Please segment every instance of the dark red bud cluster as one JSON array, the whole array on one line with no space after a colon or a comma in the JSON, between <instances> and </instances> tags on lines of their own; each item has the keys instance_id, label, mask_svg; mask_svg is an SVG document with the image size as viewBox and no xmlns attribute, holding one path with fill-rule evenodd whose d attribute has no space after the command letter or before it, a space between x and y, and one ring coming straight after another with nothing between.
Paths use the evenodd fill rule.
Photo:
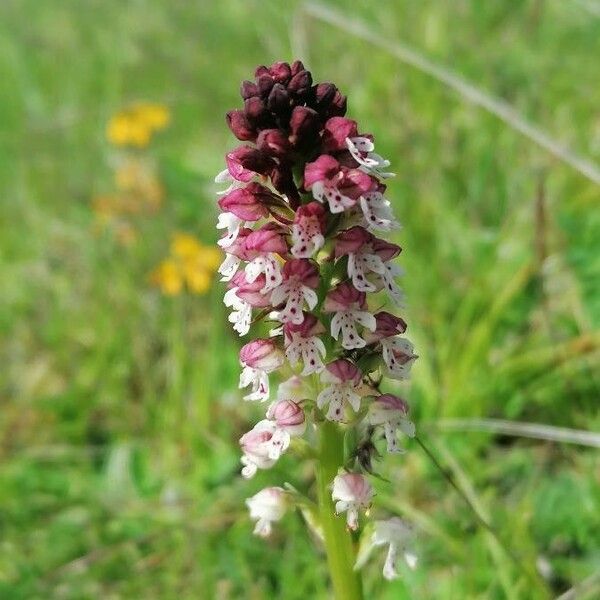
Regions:
<instances>
[{"instance_id":1,"label":"dark red bud cluster","mask_svg":"<svg viewBox=\"0 0 600 600\"><path fill-rule=\"evenodd\" d=\"M346 99L333 83L318 83L313 85L312 75L299 60L291 64L279 61L269 67L261 66L256 69L254 82L245 80L241 86L241 94L244 104L243 108L229 111L226 116L227 124L235 136L241 141L254 143L256 147L240 154L239 161L242 167L268 177L277 191L287 196L293 207L299 202L299 193L293 178L293 164L315 158L321 150L321 140L325 124L331 117L344 115L346 111Z\"/></svg>"},{"instance_id":2,"label":"dark red bud cluster","mask_svg":"<svg viewBox=\"0 0 600 600\"><path fill-rule=\"evenodd\" d=\"M296 61L291 65L284 62L277 62L269 67L261 66L256 69L254 82L244 81L241 86L241 95L244 102L244 109L228 111L227 122L231 130L238 139L257 143L265 151L277 156L291 152L295 149L304 152L314 146L324 122L332 116L343 116L346 111L346 97L342 95L335 85L330 83L320 83L313 85L311 73L305 69L301 61Z\"/></svg>"}]
</instances>

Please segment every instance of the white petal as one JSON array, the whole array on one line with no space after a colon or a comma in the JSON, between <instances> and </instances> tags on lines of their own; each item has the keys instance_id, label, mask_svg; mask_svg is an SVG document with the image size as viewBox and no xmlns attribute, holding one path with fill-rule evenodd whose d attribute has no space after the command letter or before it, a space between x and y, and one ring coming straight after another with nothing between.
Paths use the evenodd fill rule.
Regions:
<instances>
[{"instance_id":1,"label":"white petal","mask_svg":"<svg viewBox=\"0 0 600 600\"><path fill-rule=\"evenodd\" d=\"M260 256L253 259L246 265L245 269L246 281L252 283L264 272L265 266L265 262L264 257Z\"/></svg>"},{"instance_id":2,"label":"white petal","mask_svg":"<svg viewBox=\"0 0 600 600\"><path fill-rule=\"evenodd\" d=\"M344 312L336 312L333 317L331 321L331 334L333 338L337 341L342 328L343 318Z\"/></svg>"},{"instance_id":3,"label":"white petal","mask_svg":"<svg viewBox=\"0 0 600 600\"><path fill-rule=\"evenodd\" d=\"M233 177L230 174L228 169L226 168L218 173L215 177L214 179L215 183L223 183L233 181Z\"/></svg>"},{"instance_id":4,"label":"white petal","mask_svg":"<svg viewBox=\"0 0 600 600\"><path fill-rule=\"evenodd\" d=\"M359 323L371 331L375 331L377 326L375 317L371 313L364 311L354 311L352 315L355 321Z\"/></svg>"},{"instance_id":5,"label":"white petal","mask_svg":"<svg viewBox=\"0 0 600 600\"><path fill-rule=\"evenodd\" d=\"M357 394L348 388L347 387L346 396L346 401L353 407L354 412L358 412L360 409L361 397Z\"/></svg>"},{"instance_id":6,"label":"white petal","mask_svg":"<svg viewBox=\"0 0 600 600\"><path fill-rule=\"evenodd\" d=\"M397 553L397 549L394 544L390 544L388 550L386 558L383 569L383 575L386 580L393 580L399 577L396 568Z\"/></svg>"},{"instance_id":7,"label":"white petal","mask_svg":"<svg viewBox=\"0 0 600 600\"><path fill-rule=\"evenodd\" d=\"M336 422L341 422L344 417L343 403L338 399L330 401L328 411L326 417L329 421Z\"/></svg>"},{"instance_id":8,"label":"white petal","mask_svg":"<svg viewBox=\"0 0 600 600\"><path fill-rule=\"evenodd\" d=\"M360 152L372 152L374 149L374 144L370 139L366 137L359 136L352 138L346 138L346 143L349 149L352 148Z\"/></svg>"},{"instance_id":9,"label":"white petal","mask_svg":"<svg viewBox=\"0 0 600 600\"><path fill-rule=\"evenodd\" d=\"M325 186L324 191L324 195L328 202L331 214L340 213L354 205L356 201L342 194L337 188L333 187Z\"/></svg>"},{"instance_id":10,"label":"white petal","mask_svg":"<svg viewBox=\"0 0 600 600\"><path fill-rule=\"evenodd\" d=\"M246 366L243 369L240 375L239 382L239 389L244 388L251 384L255 380L256 376L256 372L254 368Z\"/></svg>"},{"instance_id":11,"label":"white petal","mask_svg":"<svg viewBox=\"0 0 600 600\"><path fill-rule=\"evenodd\" d=\"M271 525L271 521L264 519L259 519L256 523L253 533L261 537L266 538L270 536L272 528Z\"/></svg>"},{"instance_id":12,"label":"white petal","mask_svg":"<svg viewBox=\"0 0 600 600\"><path fill-rule=\"evenodd\" d=\"M284 303L289 295L289 291L290 287L288 282L284 282L278 287L274 289L271 295L271 302L273 306L277 306Z\"/></svg>"},{"instance_id":13,"label":"white petal","mask_svg":"<svg viewBox=\"0 0 600 600\"><path fill-rule=\"evenodd\" d=\"M404 557L405 561L409 568L414 570L417 566L418 558L416 554L406 551L405 550Z\"/></svg>"},{"instance_id":14,"label":"white petal","mask_svg":"<svg viewBox=\"0 0 600 600\"><path fill-rule=\"evenodd\" d=\"M318 350L318 345L315 341L322 343L318 338L311 338L304 340L302 347L302 356L304 365L304 369L301 375L306 376L315 372L320 372L324 367L321 357Z\"/></svg>"},{"instance_id":15,"label":"white petal","mask_svg":"<svg viewBox=\"0 0 600 600\"><path fill-rule=\"evenodd\" d=\"M246 456L242 456L241 461L245 466L243 467L241 472L242 476L246 479L251 479L255 475L257 471L257 467L255 463L250 461Z\"/></svg>"},{"instance_id":16,"label":"white petal","mask_svg":"<svg viewBox=\"0 0 600 600\"><path fill-rule=\"evenodd\" d=\"M409 437L414 438L416 433L416 429L414 423L407 419L401 419L399 425L400 430Z\"/></svg>"},{"instance_id":17,"label":"white petal","mask_svg":"<svg viewBox=\"0 0 600 600\"><path fill-rule=\"evenodd\" d=\"M308 306L309 310L313 310L318 302L318 297L315 291L307 286L302 286L302 290L304 298Z\"/></svg>"},{"instance_id":18,"label":"white petal","mask_svg":"<svg viewBox=\"0 0 600 600\"><path fill-rule=\"evenodd\" d=\"M270 441L268 453L269 458L273 460L279 459L282 454L286 451L289 446L290 440L290 434L283 429L277 428Z\"/></svg>"},{"instance_id":19,"label":"white petal","mask_svg":"<svg viewBox=\"0 0 600 600\"><path fill-rule=\"evenodd\" d=\"M301 356L301 351L297 342L291 342L285 351L286 356L291 366L294 367L298 364Z\"/></svg>"},{"instance_id":20,"label":"white petal","mask_svg":"<svg viewBox=\"0 0 600 600\"><path fill-rule=\"evenodd\" d=\"M279 262L275 259L273 254L270 254L265 260L265 265L264 269L266 284L261 290L261 293L267 293L272 290L277 288L281 284L283 279Z\"/></svg>"},{"instance_id":21,"label":"white petal","mask_svg":"<svg viewBox=\"0 0 600 600\"><path fill-rule=\"evenodd\" d=\"M314 198L318 201L322 203L325 201L325 184L321 181L317 181L312 186L312 194Z\"/></svg>"},{"instance_id":22,"label":"white petal","mask_svg":"<svg viewBox=\"0 0 600 600\"><path fill-rule=\"evenodd\" d=\"M241 260L237 257L231 254L227 254L224 260L219 267L218 271L222 276L220 281L227 282L231 280L236 273L239 267Z\"/></svg>"},{"instance_id":23,"label":"white petal","mask_svg":"<svg viewBox=\"0 0 600 600\"><path fill-rule=\"evenodd\" d=\"M324 357L326 356L326 348L323 342L319 337L316 336L312 338L314 340L315 346L318 352Z\"/></svg>"},{"instance_id":24,"label":"white petal","mask_svg":"<svg viewBox=\"0 0 600 600\"><path fill-rule=\"evenodd\" d=\"M349 529L355 531L358 527L358 511L356 507L353 506L348 509L347 514L347 524Z\"/></svg>"},{"instance_id":25,"label":"white petal","mask_svg":"<svg viewBox=\"0 0 600 600\"><path fill-rule=\"evenodd\" d=\"M350 253L348 256L348 267L347 269L348 275L352 280L354 287L358 290L364 292L374 292L376 289L375 285L370 282L367 278L367 270L365 269L365 265L356 254Z\"/></svg>"},{"instance_id":26,"label":"white petal","mask_svg":"<svg viewBox=\"0 0 600 600\"><path fill-rule=\"evenodd\" d=\"M317 397L317 400L316 400L318 408L321 409L330 401L334 393L334 386L329 386L321 391Z\"/></svg>"}]
</instances>

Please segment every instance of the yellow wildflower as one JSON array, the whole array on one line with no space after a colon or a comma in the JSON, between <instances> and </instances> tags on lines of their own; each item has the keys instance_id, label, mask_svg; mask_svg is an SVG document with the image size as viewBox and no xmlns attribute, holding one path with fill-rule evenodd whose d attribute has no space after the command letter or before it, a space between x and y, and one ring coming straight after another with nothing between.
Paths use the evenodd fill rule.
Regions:
<instances>
[{"instance_id":1,"label":"yellow wildflower","mask_svg":"<svg viewBox=\"0 0 600 600\"><path fill-rule=\"evenodd\" d=\"M220 251L216 248L204 246L196 242L197 246L197 252L193 255L188 255L183 262L183 273L189 288L192 292L200 294L205 293L210 287L214 274L221 262L222 258Z\"/></svg>"},{"instance_id":2,"label":"yellow wildflower","mask_svg":"<svg viewBox=\"0 0 600 600\"><path fill-rule=\"evenodd\" d=\"M116 113L110 120L107 127L107 136L109 141L118 146L132 146L141 148L147 146L150 141L152 134L165 128L170 120L170 113L165 106L157 104L140 102L132 105Z\"/></svg>"},{"instance_id":3,"label":"yellow wildflower","mask_svg":"<svg viewBox=\"0 0 600 600\"><path fill-rule=\"evenodd\" d=\"M151 282L158 286L164 294L172 296L179 294L181 292L183 285L183 280L179 265L177 262L171 259L165 259L157 267L150 276Z\"/></svg>"},{"instance_id":4,"label":"yellow wildflower","mask_svg":"<svg viewBox=\"0 0 600 600\"><path fill-rule=\"evenodd\" d=\"M171 254L180 259L190 259L196 256L201 251L202 247L200 243L191 235L179 232L176 232L173 236L170 248Z\"/></svg>"},{"instance_id":5,"label":"yellow wildflower","mask_svg":"<svg viewBox=\"0 0 600 600\"><path fill-rule=\"evenodd\" d=\"M169 111L165 106L157 104L146 103L144 104L138 105L138 111L141 112L143 118L148 125L154 130L160 130L165 128L170 122L170 115Z\"/></svg>"},{"instance_id":6,"label":"yellow wildflower","mask_svg":"<svg viewBox=\"0 0 600 600\"><path fill-rule=\"evenodd\" d=\"M197 268L198 265L189 263L185 263L183 269L185 280L189 288L193 293L200 294L206 293L209 289L212 282L212 273L203 268Z\"/></svg>"},{"instance_id":7,"label":"yellow wildflower","mask_svg":"<svg viewBox=\"0 0 600 600\"><path fill-rule=\"evenodd\" d=\"M223 259L222 251L215 247L211 246L202 246L201 250L198 257L208 270L216 272L221 263Z\"/></svg>"},{"instance_id":8,"label":"yellow wildflower","mask_svg":"<svg viewBox=\"0 0 600 600\"><path fill-rule=\"evenodd\" d=\"M182 291L184 283L192 293L203 294L209 290L215 273L221 261L219 249L204 245L194 237L185 233L178 232L174 234L170 247L170 256L161 262L151 277L152 282L160 287L165 294L176 295Z\"/></svg>"}]
</instances>

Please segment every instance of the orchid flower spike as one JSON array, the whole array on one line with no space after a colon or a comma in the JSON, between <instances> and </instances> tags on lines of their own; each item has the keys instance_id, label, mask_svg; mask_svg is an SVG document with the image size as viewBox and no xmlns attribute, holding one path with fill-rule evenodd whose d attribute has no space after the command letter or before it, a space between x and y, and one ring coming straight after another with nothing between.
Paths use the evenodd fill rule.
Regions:
<instances>
[{"instance_id":1,"label":"orchid flower spike","mask_svg":"<svg viewBox=\"0 0 600 600\"><path fill-rule=\"evenodd\" d=\"M376 494L370 482L383 437L389 453L399 453L398 432L411 439L416 434L404 398L384 391L386 377L403 386L417 357L406 335L407 323L386 306L402 306L403 294L398 281L403 272L396 262L403 249L385 236L401 227L386 193L390 162L375 151L375 138L346 116L347 99L333 83L313 83L312 75L300 61L257 67L253 79L241 83L242 107L227 112L226 123L240 144L225 155L225 169L214 179L222 187L217 198L219 245L225 255L218 274L227 287L223 300L235 333L250 337L238 354L241 370L238 387L246 389L244 400L270 403L261 420L239 439L243 477L251 478L260 470L270 470L283 454L301 449L303 457L322 466L335 455L335 464L328 464L326 477L317 478L320 519L330 519L329 527L322 527L328 552L335 552L348 527L356 538L367 521L358 518L361 512L367 514ZM246 501L258 535L265 536L291 505L315 505L288 487L267 487ZM404 551L407 525L395 518L375 524L371 545L389 545L383 576L391 579L396 573L396 557ZM263 320L275 321L266 338Z\"/></svg>"}]
</instances>

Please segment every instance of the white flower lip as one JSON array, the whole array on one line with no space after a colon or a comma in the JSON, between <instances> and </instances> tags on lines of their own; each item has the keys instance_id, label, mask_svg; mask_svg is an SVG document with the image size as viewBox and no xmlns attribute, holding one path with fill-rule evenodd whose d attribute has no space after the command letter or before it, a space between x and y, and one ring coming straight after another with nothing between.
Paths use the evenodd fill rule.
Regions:
<instances>
[{"instance_id":1,"label":"white flower lip","mask_svg":"<svg viewBox=\"0 0 600 600\"><path fill-rule=\"evenodd\" d=\"M285 491L279 487L265 488L246 500L246 504L249 510L251 519L256 520L254 534L263 537L267 537L271 534L272 528L272 523L279 521L284 515L287 509L287 501Z\"/></svg>"}]
</instances>

